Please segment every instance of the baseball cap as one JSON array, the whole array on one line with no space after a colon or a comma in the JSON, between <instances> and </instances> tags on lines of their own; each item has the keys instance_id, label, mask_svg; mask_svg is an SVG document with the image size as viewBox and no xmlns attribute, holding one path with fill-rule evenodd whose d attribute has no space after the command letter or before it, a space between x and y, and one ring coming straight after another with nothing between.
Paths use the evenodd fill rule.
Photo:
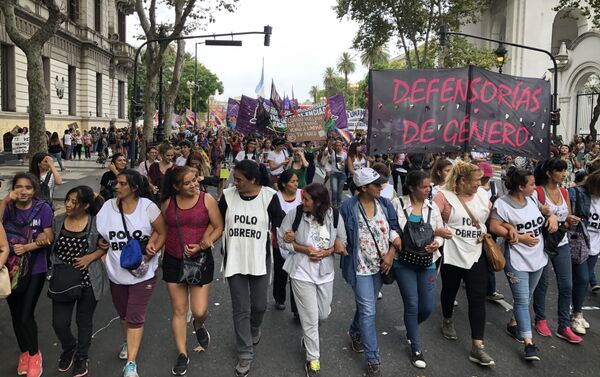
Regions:
<instances>
[{"instance_id":1,"label":"baseball cap","mask_svg":"<svg viewBox=\"0 0 600 377\"><path fill-rule=\"evenodd\" d=\"M363 168L356 171L353 177L353 181L356 186L359 187L374 183L374 184L378 184L387 183L388 179L379 175L376 171L371 168Z\"/></svg>"},{"instance_id":2,"label":"baseball cap","mask_svg":"<svg viewBox=\"0 0 600 377\"><path fill-rule=\"evenodd\" d=\"M489 163L485 162L481 162L478 166L479 166L483 173L483 177L488 178L492 178L493 176L493 169L491 165Z\"/></svg>"}]
</instances>

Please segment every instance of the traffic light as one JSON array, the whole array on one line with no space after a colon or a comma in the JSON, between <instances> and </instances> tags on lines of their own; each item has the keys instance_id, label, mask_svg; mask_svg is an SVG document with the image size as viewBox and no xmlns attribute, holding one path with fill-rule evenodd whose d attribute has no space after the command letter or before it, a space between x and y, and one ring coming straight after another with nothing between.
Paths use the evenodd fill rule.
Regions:
<instances>
[{"instance_id":1,"label":"traffic light","mask_svg":"<svg viewBox=\"0 0 600 377\"><path fill-rule=\"evenodd\" d=\"M560 108L552 111L551 112L551 124L555 126L559 125L560 123Z\"/></svg>"}]
</instances>

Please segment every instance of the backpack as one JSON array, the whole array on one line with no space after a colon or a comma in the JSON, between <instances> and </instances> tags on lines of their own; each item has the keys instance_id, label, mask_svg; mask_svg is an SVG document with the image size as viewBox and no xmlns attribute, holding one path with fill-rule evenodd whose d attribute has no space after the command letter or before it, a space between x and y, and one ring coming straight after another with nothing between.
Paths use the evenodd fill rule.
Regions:
<instances>
[{"instance_id":1,"label":"backpack","mask_svg":"<svg viewBox=\"0 0 600 377\"><path fill-rule=\"evenodd\" d=\"M52 175L52 171L48 171L45 178L40 184L40 191L38 197L40 199L44 201L49 204L52 209L54 209L50 191L49 182Z\"/></svg>"},{"instance_id":2,"label":"backpack","mask_svg":"<svg viewBox=\"0 0 600 377\"><path fill-rule=\"evenodd\" d=\"M540 186L536 186L535 189L537 193L540 204L544 205L545 203L545 190ZM567 192L565 188L561 187L559 187L562 196L565 201L565 203L569 201L568 193Z\"/></svg>"},{"instance_id":3,"label":"backpack","mask_svg":"<svg viewBox=\"0 0 600 377\"><path fill-rule=\"evenodd\" d=\"M302 218L303 212L304 214L302 204L301 204L296 207L296 212L294 220L292 226L292 231L295 232L298 230ZM333 209L333 224L335 229L337 229L339 220L339 210L335 208L331 208Z\"/></svg>"},{"instance_id":4,"label":"backpack","mask_svg":"<svg viewBox=\"0 0 600 377\"><path fill-rule=\"evenodd\" d=\"M402 251L397 255L399 260L403 263L412 265L423 268L429 267L433 262L433 254L426 251L425 247L433 242L434 238L434 231L430 223L432 209L429 208L426 223L422 219L418 223L409 221L409 215L404 208L404 204L401 198L399 198L403 212L406 218L406 223L402 232Z\"/></svg>"}]
</instances>

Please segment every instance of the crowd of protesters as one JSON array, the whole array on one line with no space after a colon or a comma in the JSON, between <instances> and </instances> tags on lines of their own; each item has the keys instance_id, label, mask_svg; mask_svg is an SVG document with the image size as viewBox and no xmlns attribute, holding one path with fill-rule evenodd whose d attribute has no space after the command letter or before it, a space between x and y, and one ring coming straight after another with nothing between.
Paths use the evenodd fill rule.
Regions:
<instances>
[{"instance_id":1,"label":"crowd of protesters","mask_svg":"<svg viewBox=\"0 0 600 377\"><path fill-rule=\"evenodd\" d=\"M124 363L123 377L138 377L137 357L142 342L146 312L161 269L171 302L175 357L171 374L186 375L190 359L186 342L188 312L199 347L205 351L210 343L208 313L211 285L215 275L213 248L220 239L223 254L222 271L230 290L237 357L235 376L247 376L252 366L268 301L271 267L274 273L272 292L276 309L285 310L287 301L302 327L302 344L306 355L305 372L308 377L321 376L320 353L319 331L331 311L336 266L341 265L341 276L355 294L355 316L348 320L348 341L352 350L363 354L367 376L382 376L382 360L377 338L377 301L383 284L397 283L403 304L403 320L410 349L409 361L417 368L426 368L423 345L418 328L434 311L436 284L441 284L441 334L451 342L459 337L454 324L457 291L465 284L471 344L468 359L484 367L496 364L485 343L486 300L503 300L482 245L483 234L490 233L502 248L506 263L504 269L515 306L506 326L507 334L523 344L523 357L530 362L542 359L534 336L556 337L573 344L581 344L590 325L583 316L582 306L587 290L600 291L594 272L600 247L600 145L577 137L572 144L555 145L548 160L536 161L519 155L498 157L488 153L420 155L412 154L368 155L364 135L358 134L350 146L334 136L320 142L291 143L283 136L244 135L227 130L178 132L173 139L148 148L136 169L127 169L127 161L137 156L127 132L112 128L86 131L71 130L49 136L49 153L32 156L30 171L14 175L11 192L1 201L0 264L17 273L23 260L31 266L27 276L11 275L18 285L7 299L21 355L15 362L19 376L40 377L43 369L35 311L47 274L52 285L76 276L79 295L68 299L53 290L51 323L62 348L57 369L77 377L87 376L94 311L99 300L109 292L122 324L123 342L114 345ZM63 169L62 159L91 158L93 153L110 157L99 187L78 186L67 192L64 214L54 215L52 193L62 180L53 160ZM556 274L558 324L546 320L547 292L552 271ZM136 268L124 267L123 254L130 246L135 239L143 254ZM203 265L198 279L182 281L182 272L190 261ZM76 311L76 335L71 330L72 311ZM315 183L317 174L322 176L323 183Z\"/></svg>"}]
</instances>

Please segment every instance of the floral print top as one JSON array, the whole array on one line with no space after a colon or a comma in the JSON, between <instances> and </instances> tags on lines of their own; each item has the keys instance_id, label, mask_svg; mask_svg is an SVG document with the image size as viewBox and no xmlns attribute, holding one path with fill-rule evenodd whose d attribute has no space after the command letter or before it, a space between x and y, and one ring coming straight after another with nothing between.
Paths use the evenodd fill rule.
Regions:
<instances>
[{"instance_id":1,"label":"floral print top","mask_svg":"<svg viewBox=\"0 0 600 377\"><path fill-rule=\"evenodd\" d=\"M378 201L375 201L375 215L370 219L368 219L368 226L364 219L362 205L358 205L359 244L358 265L357 263L356 274L365 276L369 275L373 275L380 272L380 257L374 239L375 238L382 256L386 255L389 249L389 243L398 236L397 232L391 230L387 219ZM373 234L373 237L369 231L369 225Z\"/></svg>"}]
</instances>

